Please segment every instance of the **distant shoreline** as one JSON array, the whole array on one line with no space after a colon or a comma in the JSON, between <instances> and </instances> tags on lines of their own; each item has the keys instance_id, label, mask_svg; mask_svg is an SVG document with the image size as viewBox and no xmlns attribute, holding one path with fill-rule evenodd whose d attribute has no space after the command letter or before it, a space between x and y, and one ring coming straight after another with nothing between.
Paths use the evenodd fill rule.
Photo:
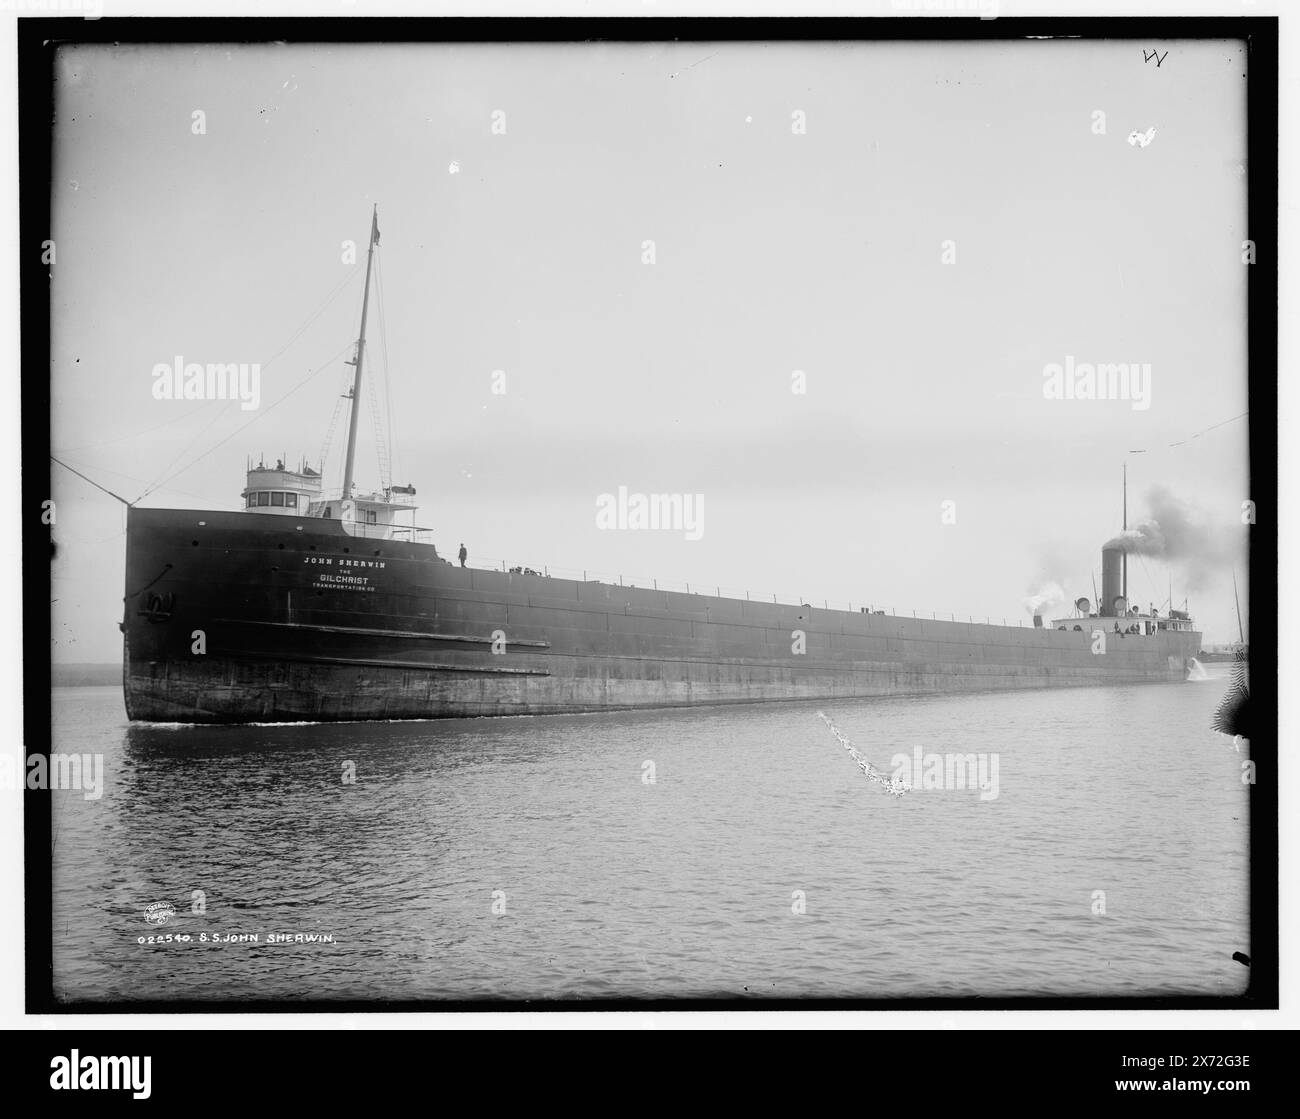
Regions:
<instances>
[{"instance_id":1,"label":"distant shoreline","mask_svg":"<svg viewBox=\"0 0 1300 1119\"><path fill-rule=\"evenodd\" d=\"M108 686L121 684L123 671L121 663L51 663L52 687Z\"/></svg>"}]
</instances>

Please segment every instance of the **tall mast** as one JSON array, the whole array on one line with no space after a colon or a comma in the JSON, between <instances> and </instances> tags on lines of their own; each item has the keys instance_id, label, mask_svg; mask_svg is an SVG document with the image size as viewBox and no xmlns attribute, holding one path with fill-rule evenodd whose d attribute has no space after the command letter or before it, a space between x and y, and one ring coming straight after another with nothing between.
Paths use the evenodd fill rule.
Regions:
<instances>
[{"instance_id":1,"label":"tall mast","mask_svg":"<svg viewBox=\"0 0 1300 1119\"><path fill-rule=\"evenodd\" d=\"M1123 465L1123 518L1122 529L1127 532L1127 461ZM1127 542L1122 552L1122 592L1126 605L1128 604L1127 583Z\"/></svg>"},{"instance_id":2,"label":"tall mast","mask_svg":"<svg viewBox=\"0 0 1300 1119\"><path fill-rule=\"evenodd\" d=\"M353 384L342 494L341 499L344 503L350 500L353 481L356 441L365 340L368 300L373 260L373 249L379 238L376 203L372 216L372 228L370 233L359 336L355 362L356 372Z\"/></svg>"}]
</instances>

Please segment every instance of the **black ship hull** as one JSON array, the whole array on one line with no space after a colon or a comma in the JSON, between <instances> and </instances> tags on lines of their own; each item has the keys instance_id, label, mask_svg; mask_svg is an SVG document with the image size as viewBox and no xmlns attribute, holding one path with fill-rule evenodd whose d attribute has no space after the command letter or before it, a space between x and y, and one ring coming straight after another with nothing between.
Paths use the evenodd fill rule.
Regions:
<instances>
[{"instance_id":1,"label":"black ship hull","mask_svg":"<svg viewBox=\"0 0 1300 1119\"><path fill-rule=\"evenodd\" d=\"M132 720L209 723L404 719L562 713L803 699L809 700L1125 683L1182 682L1201 641L1195 631L1162 631L1148 637L1108 634L1101 654L1088 623L1080 631L965 623L811 608L453 566L425 544L353 536L337 520L260 514L132 508L128 513L125 612L124 694ZM803 652L794 652L796 630L806 635Z\"/></svg>"}]
</instances>

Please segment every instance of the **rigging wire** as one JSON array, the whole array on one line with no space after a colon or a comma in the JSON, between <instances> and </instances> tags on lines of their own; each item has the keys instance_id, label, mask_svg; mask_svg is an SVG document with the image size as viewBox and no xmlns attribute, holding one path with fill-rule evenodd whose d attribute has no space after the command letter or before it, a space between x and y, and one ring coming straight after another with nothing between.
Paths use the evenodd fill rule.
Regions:
<instances>
[{"instance_id":1,"label":"rigging wire","mask_svg":"<svg viewBox=\"0 0 1300 1119\"><path fill-rule=\"evenodd\" d=\"M1249 415L1248 411L1229 419L1222 421L1195 433L1186 440L1171 444L1169 444L1170 447L1179 446L1208 432Z\"/></svg>"},{"instance_id":2,"label":"rigging wire","mask_svg":"<svg viewBox=\"0 0 1300 1119\"><path fill-rule=\"evenodd\" d=\"M264 417L334 363L353 343L349 342L280 398L256 414L246 423L237 428L187 465L151 486L131 504L136 504L146 496L167 482L191 469L235 436L251 425Z\"/></svg>"},{"instance_id":3,"label":"rigging wire","mask_svg":"<svg viewBox=\"0 0 1300 1119\"><path fill-rule=\"evenodd\" d=\"M1237 415L1210 425L1192 434L1181 440L1153 449L1158 450L1183 446L1211 431L1242 419L1250 415L1248 410ZM1154 583L1141 552L1133 553L1138 556L1149 583ZM1130 455L1147 453L1153 448L1136 448L1128 450ZM1171 593L1166 601L1166 608L1172 610L1174 606Z\"/></svg>"},{"instance_id":4,"label":"rigging wire","mask_svg":"<svg viewBox=\"0 0 1300 1119\"><path fill-rule=\"evenodd\" d=\"M1145 562L1145 558L1140 552L1134 553L1138 558L1145 576L1148 583L1149 587L1154 586L1154 580L1151 574L1148 566ZM1129 597L1129 606L1134 605L1131 594Z\"/></svg>"},{"instance_id":5,"label":"rigging wire","mask_svg":"<svg viewBox=\"0 0 1300 1119\"><path fill-rule=\"evenodd\" d=\"M318 308L302 325L282 348L278 351L266 362L262 363L263 370L285 352L321 315L346 286L356 278L361 273L355 266L343 280L335 287Z\"/></svg>"},{"instance_id":6,"label":"rigging wire","mask_svg":"<svg viewBox=\"0 0 1300 1119\"><path fill-rule=\"evenodd\" d=\"M133 440L185 419L189 419L199 414L203 410L202 401L199 406L191 410L172 417L160 423L133 434L123 435L93 443L85 444L70 448L59 448L64 453L69 454L110 445L127 440Z\"/></svg>"},{"instance_id":7,"label":"rigging wire","mask_svg":"<svg viewBox=\"0 0 1300 1119\"><path fill-rule=\"evenodd\" d=\"M1165 445L1169 448L1182 446L1197 438L1211 431L1241 419L1249 415L1249 410L1238 415L1211 425L1194 433L1179 441ZM1138 454L1147 453L1151 448L1130 449L1129 454ZM1153 449L1164 449L1162 446Z\"/></svg>"},{"instance_id":8,"label":"rigging wire","mask_svg":"<svg viewBox=\"0 0 1300 1119\"><path fill-rule=\"evenodd\" d=\"M268 359L260 364L260 369L265 370L288 350L327 309L342 292L359 274L357 269L353 268L344 279L337 284L317 307L295 331L289 339ZM178 455L164 469L164 474L181 458L192 449L195 444L213 425L216 421L229 410L229 405L234 402L230 399L202 429L189 439ZM125 436L121 438L135 438L182 419L188 418L196 414L197 410L174 418L131 437ZM150 487L135 500L140 501L162 483ZM92 444L88 446L100 446L115 442L121 442L120 438L102 444Z\"/></svg>"},{"instance_id":9,"label":"rigging wire","mask_svg":"<svg viewBox=\"0 0 1300 1119\"><path fill-rule=\"evenodd\" d=\"M164 475L182 458L189 453L194 445L217 421L221 419L229 412L231 405L235 403L235 398L226 401L221 408L216 410L207 424L189 440L185 444L163 470ZM140 500L155 488L151 486L135 500Z\"/></svg>"},{"instance_id":10,"label":"rigging wire","mask_svg":"<svg viewBox=\"0 0 1300 1119\"><path fill-rule=\"evenodd\" d=\"M384 380L385 401L389 398L386 335L383 325L383 307L380 280L379 254L376 259L375 271L377 314L380 337L380 345L371 366L376 370L367 381L369 406L381 487L386 490L392 485L392 466L384 430L384 415L379 406L379 383L381 370Z\"/></svg>"},{"instance_id":11,"label":"rigging wire","mask_svg":"<svg viewBox=\"0 0 1300 1119\"><path fill-rule=\"evenodd\" d=\"M148 485L148 479L105 468L95 467L96 474L105 475L112 475L130 482L133 487ZM200 494L170 486L161 487L169 492L177 494L203 502L208 499L207 495ZM50 458L69 469L76 469L71 463L63 462L51 453ZM123 501L124 506L130 507L132 503Z\"/></svg>"},{"instance_id":12,"label":"rigging wire","mask_svg":"<svg viewBox=\"0 0 1300 1119\"><path fill-rule=\"evenodd\" d=\"M327 426L325 436L320 450L318 468L323 480L325 473L325 466L336 432L339 418L343 410L345 397L341 395L336 398L335 406Z\"/></svg>"},{"instance_id":13,"label":"rigging wire","mask_svg":"<svg viewBox=\"0 0 1300 1119\"><path fill-rule=\"evenodd\" d=\"M377 378L372 377L368 380L370 409L373 434L375 438L381 488L387 488L391 486L391 466L387 460L387 451L384 440L376 384Z\"/></svg>"},{"instance_id":14,"label":"rigging wire","mask_svg":"<svg viewBox=\"0 0 1300 1119\"><path fill-rule=\"evenodd\" d=\"M107 488L94 481L78 470L52 454L49 456L52 460L98 489L121 502L128 507L133 504Z\"/></svg>"},{"instance_id":15,"label":"rigging wire","mask_svg":"<svg viewBox=\"0 0 1300 1119\"><path fill-rule=\"evenodd\" d=\"M376 277L377 305L380 330L380 339L384 362L384 390L386 422L388 435L389 467L389 485L394 476L402 476L397 470L399 463L399 457L397 439L392 417L392 390L384 298L383 293L382 254L377 258Z\"/></svg>"}]
</instances>

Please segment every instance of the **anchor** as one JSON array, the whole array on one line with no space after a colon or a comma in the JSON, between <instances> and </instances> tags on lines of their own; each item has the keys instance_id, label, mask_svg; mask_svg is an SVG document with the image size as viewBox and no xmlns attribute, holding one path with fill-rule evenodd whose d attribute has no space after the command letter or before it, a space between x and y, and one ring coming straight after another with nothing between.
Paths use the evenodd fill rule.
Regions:
<instances>
[{"instance_id":1,"label":"anchor","mask_svg":"<svg viewBox=\"0 0 1300 1119\"><path fill-rule=\"evenodd\" d=\"M175 596L173 592L161 594L154 592L149 595L144 609L137 611L137 614L144 617L151 623L165 622L171 618L175 601Z\"/></svg>"}]
</instances>

